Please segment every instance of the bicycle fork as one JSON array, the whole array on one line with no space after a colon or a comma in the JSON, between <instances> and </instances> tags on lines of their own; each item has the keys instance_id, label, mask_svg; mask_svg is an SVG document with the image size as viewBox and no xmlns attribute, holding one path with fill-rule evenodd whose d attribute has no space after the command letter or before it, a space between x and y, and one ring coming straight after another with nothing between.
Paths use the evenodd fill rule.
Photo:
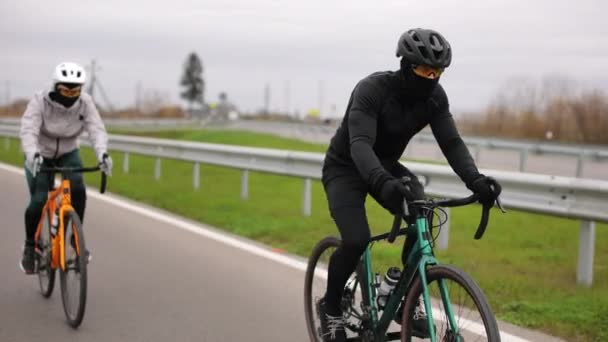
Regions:
<instances>
[{"instance_id":1,"label":"bicycle fork","mask_svg":"<svg viewBox=\"0 0 608 342\"><path fill-rule=\"evenodd\" d=\"M429 288L427 281L426 266L430 264L434 264L431 258L423 257L423 259L419 265L419 272L422 285L424 306L428 320L430 337L432 342L436 342L436 334L433 316L434 316ZM438 284L441 297L441 303L444 307L446 318L448 322L450 330L449 331L455 336L459 336L459 330L454 313L447 285L444 279L438 279ZM456 341L460 341L459 337Z\"/></svg>"},{"instance_id":2,"label":"bicycle fork","mask_svg":"<svg viewBox=\"0 0 608 342\"><path fill-rule=\"evenodd\" d=\"M436 265L437 262L433 254L429 239L428 224L426 218L418 218L417 223L418 229L417 234L421 252L421 258L418 264L418 271L422 284L424 306L426 312L430 337L432 342L436 342L436 337L435 326L433 316L433 309L427 279L427 275L426 270L428 265ZM455 336L459 336L459 331L454 314L447 286L444 279L437 279L441 297L441 302L445 310L450 330ZM456 340L460 342L460 337Z\"/></svg>"}]
</instances>

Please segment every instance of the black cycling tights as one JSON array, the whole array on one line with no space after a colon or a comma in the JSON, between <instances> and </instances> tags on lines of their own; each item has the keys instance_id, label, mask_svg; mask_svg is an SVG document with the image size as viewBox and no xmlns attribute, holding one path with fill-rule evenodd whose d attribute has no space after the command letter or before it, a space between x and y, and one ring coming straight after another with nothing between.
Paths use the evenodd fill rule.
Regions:
<instances>
[{"instance_id":1,"label":"black cycling tights","mask_svg":"<svg viewBox=\"0 0 608 342\"><path fill-rule=\"evenodd\" d=\"M369 187L364 181L354 167L332 166L325 165L323 172L323 181L331 214L341 234L342 244L330 258L328 269L328 281L325 299L329 310L334 313L339 309L344 287L351 274L355 271L358 261L368 245L371 235L365 209L365 201L369 191ZM405 176L415 179L414 175L401 164L397 164L388 170L392 176L398 178ZM413 241L407 241L403 252L408 252ZM387 229L393 220L387 219Z\"/></svg>"},{"instance_id":2,"label":"black cycling tights","mask_svg":"<svg viewBox=\"0 0 608 342\"><path fill-rule=\"evenodd\" d=\"M334 312L338 309L346 281L354 271L360 258L367 246L371 237L364 204L369 189L358 174L347 175L343 174L324 183L329 206L330 212L341 234L342 243L329 260L327 292L325 298L329 310Z\"/></svg>"},{"instance_id":3,"label":"black cycling tights","mask_svg":"<svg viewBox=\"0 0 608 342\"><path fill-rule=\"evenodd\" d=\"M48 196L48 192L53 183L53 179L51 175L46 173L39 174L34 178L28 169L26 169L26 176L30 194L30 202L25 212L26 241L26 245L33 245L38 224L40 220L43 208ZM71 182L71 193L72 205L83 222L86 203L86 190L82 175L78 173L68 175ZM83 167L78 149L64 155L57 159L44 159L43 167Z\"/></svg>"}]
</instances>

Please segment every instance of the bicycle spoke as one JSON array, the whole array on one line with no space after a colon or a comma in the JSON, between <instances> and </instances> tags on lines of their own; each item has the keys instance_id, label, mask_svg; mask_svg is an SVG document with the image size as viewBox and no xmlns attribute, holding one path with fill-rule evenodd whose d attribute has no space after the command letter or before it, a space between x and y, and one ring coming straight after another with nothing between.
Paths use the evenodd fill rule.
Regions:
<instances>
[{"instance_id":1,"label":"bicycle spoke","mask_svg":"<svg viewBox=\"0 0 608 342\"><path fill-rule=\"evenodd\" d=\"M455 341L459 340L470 341L496 341L497 329L494 318L481 291L475 283L463 272L449 266L436 266L427 275L429 279L428 287L431 303L437 341ZM408 296L409 310L413 315L415 306L414 295L420 296L422 286L418 286L415 293ZM441 283L443 283L445 291L441 291ZM407 334L411 334L411 328L408 328ZM451 311L453 320L449 320Z\"/></svg>"}]
</instances>

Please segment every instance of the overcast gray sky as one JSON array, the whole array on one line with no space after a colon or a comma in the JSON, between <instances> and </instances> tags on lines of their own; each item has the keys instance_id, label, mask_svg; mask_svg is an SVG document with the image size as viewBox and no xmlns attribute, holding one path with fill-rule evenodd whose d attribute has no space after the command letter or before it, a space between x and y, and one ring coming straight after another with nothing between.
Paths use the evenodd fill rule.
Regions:
<instances>
[{"instance_id":1,"label":"overcast gray sky","mask_svg":"<svg viewBox=\"0 0 608 342\"><path fill-rule=\"evenodd\" d=\"M576 80L581 86L606 89L608 85L608 2L603 0L509 0L359 1L308 0L304 1L239 0L201 0L143 1L139 0L67 1L1 0L0 5L0 94L5 93L6 82L10 81L10 97L28 97L37 90L48 86L52 70L57 63L70 60L86 64L94 57L102 67L99 76L112 102L121 107L134 104L136 84L165 93L175 102L179 101L178 83L184 60L189 52L196 51L204 62L207 100L215 100L220 91L226 91L231 99L244 110L252 111L262 108L265 82L271 85L271 109L304 112L322 103L324 112L329 112L333 103L341 116L354 84L369 73L380 70L395 70L399 64L394 52L398 36L409 27L424 27L439 30L451 43L454 51L453 64L440 80L447 91L454 112L480 109L494 98L499 88L510 78L524 76L536 80L556 74ZM5 95L0 95L0 102L5 102ZM285 95L288 82L289 98Z\"/></svg>"}]
</instances>

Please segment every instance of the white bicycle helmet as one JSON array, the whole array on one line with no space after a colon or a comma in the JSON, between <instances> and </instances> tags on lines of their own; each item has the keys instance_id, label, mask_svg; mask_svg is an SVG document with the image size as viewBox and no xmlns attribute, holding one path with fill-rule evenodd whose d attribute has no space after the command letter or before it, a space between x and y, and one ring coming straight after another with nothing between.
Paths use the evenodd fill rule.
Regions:
<instances>
[{"instance_id":1,"label":"white bicycle helmet","mask_svg":"<svg viewBox=\"0 0 608 342\"><path fill-rule=\"evenodd\" d=\"M65 62L60 64L56 67L54 72L53 77L54 84L61 83L84 84L86 80L86 74L84 68L78 64L70 62Z\"/></svg>"}]
</instances>

